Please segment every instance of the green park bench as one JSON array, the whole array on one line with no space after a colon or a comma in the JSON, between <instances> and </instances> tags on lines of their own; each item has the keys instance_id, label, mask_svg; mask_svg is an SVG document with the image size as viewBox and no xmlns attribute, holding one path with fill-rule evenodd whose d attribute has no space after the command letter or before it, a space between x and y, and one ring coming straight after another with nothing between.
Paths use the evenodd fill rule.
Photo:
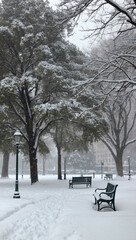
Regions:
<instances>
[{"instance_id":1,"label":"green park bench","mask_svg":"<svg viewBox=\"0 0 136 240\"><path fill-rule=\"evenodd\" d=\"M116 211L115 206L115 199L116 189L118 185L110 184L112 183L107 183L107 184L106 188L99 188L95 189L95 193L93 194L95 199L95 206L97 203L98 207L98 211L103 209L104 208L111 208L115 211ZM102 206L103 203L106 203L106 205Z\"/></svg>"},{"instance_id":2,"label":"green park bench","mask_svg":"<svg viewBox=\"0 0 136 240\"><path fill-rule=\"evenodd\" d=\"M72 180L69 180L69 188L73 188L73 185L82 184L86 184L86 187L91 187L92 181L92 177L90 176L91 177L85 176L81 176L83 177L72 177Z\"/></svg>"}]
</instances>

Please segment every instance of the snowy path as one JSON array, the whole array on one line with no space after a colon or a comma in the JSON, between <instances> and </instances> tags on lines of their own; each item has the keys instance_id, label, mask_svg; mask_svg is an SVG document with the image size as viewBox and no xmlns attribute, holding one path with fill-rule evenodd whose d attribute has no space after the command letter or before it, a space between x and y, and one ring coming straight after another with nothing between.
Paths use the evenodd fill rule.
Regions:
<instances>
[{"instance_id":1,"label":"snowy path","mask_svg":"<svg viewBox=\"0 0 136 240\"><path fill-rule=\"evenodd\" d=\"M22 191L22 195L20 199L10 199L9 203L13 204L12 209L7 213L2 216L0 220L0 228L5 230L1 234L0 230L0 240L22 240L26 239L31 240L41 240L46 239L47 232L50 230L51 224L57 217L62 207L63 191L65 192L65 189L59 193L54 192L54 188L50 190L50 186L42 185L38 183L34 186L30 187L28 182L28 188L25 184L25 191ZM27 199L25 198L27 194Z\"/></svg>"},{"instance_id":2,"label":"snowy path","mask_svg":"<svg viewBox=\"0 0 136 240\"><path fill-rule=\"evenodd\" d=\"M5 236L5 239L12 240L21 240L28 239L32 240L37 239L42 240L46 235L49 228L50 222L54 221L54 218L56 218L59 211L59 207L57 197L56 199L51 197L48 198L40 201L36 203L31 204L17 212L15 215L17 221L15 223L14 221L14 217L10 219L10 220L14 222L10 228ZM47 199L47 204L46 202Z\"/></svg>"},{"instance_id":3,"label":"snowy path","mask_svg":"<svg viewBox=\"0 0 136 240\"><path fill-rule=\"evenodd\" d=\"M49 240L57 239L74 240L83 240L84 238L83 233L82 235L80 230L79 232L79 229L83 229L85 225L88 225L88 221L90 217L90 210L91 204L90 200L91 198L90 189L70 189L69 195L70 193L71 197L71 198L66 200L65 204L60 214L58 219L57 224L54 225L54 230L50 235Z\"/></svg>"},{"instance_id":4,"label":"snowy path","mask_svg":"<svg viewBox=\"0 0 136 240\"><path fill-rule=\"evenodd\" d=\"M110 240L135 240L136 238L136 230L135 226L136 220L136 209L135 205L136 193L136 179L132 180L131 182L126 180L118 180L119 188L117 194L116 205L118 211L106 211L98 212L93 205L94 200L92 195L95 188L99 186L103 187L108 182L97 179L93 179L93 187L89 188L76 186L73 190L68 188L68 181L59 181L46 176L41 178L39 183L32 186L29 184L28 179L24 180L20 180L20 189L21 199L12 199L14 182L12 179L3 181L1 178L0 185L0 191L4 193L0 198L0 240L69 240Z\"/></svg>"}]
</instances>

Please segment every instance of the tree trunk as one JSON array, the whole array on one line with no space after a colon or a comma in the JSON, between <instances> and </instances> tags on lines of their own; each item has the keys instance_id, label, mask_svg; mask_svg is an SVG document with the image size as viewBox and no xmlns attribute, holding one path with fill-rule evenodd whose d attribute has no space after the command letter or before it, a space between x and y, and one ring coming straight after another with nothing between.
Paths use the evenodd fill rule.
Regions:
<instances>
[{"instance_id":1,"label":"tree trunk","mask_svg":"<svg viewBox=\"0 0 136 240\"><path fill-rule=\"evenodd\" d=\"M43 175L45 175L45 158L43 156Z\"/></svg>"},{"instance_id":2,"label":"tree trunk","mask_svg":"<svg viewBox=\"0 0 136 240\"><path fill-rule=\"evenodd\" d=\"M37 163L36 154L36 150L34 148L30 148L29 151L30 165L30 170L31 184L36 183L38 180L38 172Z\"/></svg>"},{"instance_id":3,"label":"tree trunk","mask_svg":"<svg viewBox=\"0 0 136 240\"><path fill-rule=\"evenodd\" d=\"M118 176L122 177L123 175L123 163L122 158L123 154L121 153L117 153L117 156L115 160L117 172Z\"/></svg>"},{"instance_id":4,"label":"tree trunk","mask_svg":"<svg viewBox=\"0 0 136 240\"><path fill-rule=\"evenodd\" d=\"M58 145L57 147L58 153L58 179L61 180L62 180L62 176L61 167L61 149Z\"/></svg>"},{"instance_id":5,"label":"tree trunk","mask_svg":"<svg viewBox=\"0 0 136 240\"><path fill-rule=\"evenodd\" d=\"M64 180L66 180L66 158L64 158Z\"/></svg>"},{"instance_id":6,"label":"tree trunk","mask_svg":"<svg viewBox=\"0 0 136 240\"><path fill-rule=\"evenodd\" d=\"M25 120L25 124L27 136L27 141L29 148L29 152L30 170L31 184L36 183L38 180L37 160L36 158L37 150L37 146L35 147L36 136L37 128L35 131L34 123L34 119L35 115L33 111L32 101L30 92L29 87L27 84L27 82L25 82L21 88L19 94L20 92L20 98L22 102L24 111Z\"/></svg>"},{"instance_id":7,"label":"tree trunk","mask_svg":"<svg viewBox=\"0 0 136 240\"><path fill-rule=\"evenodd\" d=\"M9 161L9 157L10 153L6 150L4 150L3 155L3 163L1 177L8 177L8 173Z\"/></svg>"}]
</instances>

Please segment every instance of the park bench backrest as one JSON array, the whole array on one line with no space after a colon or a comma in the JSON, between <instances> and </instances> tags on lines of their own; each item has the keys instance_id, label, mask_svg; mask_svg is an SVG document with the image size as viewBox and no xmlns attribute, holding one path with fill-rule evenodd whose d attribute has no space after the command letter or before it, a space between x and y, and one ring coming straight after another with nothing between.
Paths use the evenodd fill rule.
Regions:
<instances>
[{"instance_id":1,"label":"park bench backrest","mask_svg":"<svg viewBox=\"0 0 136 240\"><path fill-rule=\"evenodd\" d=\"M86 177L88 183L89 182L90 182L92 178L93 177Z\"/></svg>"},{"instance_id":2,"label":"park bench backrest","mask_svg":"<svg viewBox=\"0 0 136 240\"><path fill-rule=\"evenodd\" d=\"M90 184L91 178L92 177L73 177L72 180L74 182L89 182Z\"/></svg>"},{"instance_id":3,"label":"park bench backrest","mask_svg":"<svg viewBox=\"0 0 136 240\"><path fill-rule=\"evenodd\" d=\"M110 192L114 191L114 193L108 194L110 197L114 197L112 196L116 194L115 193L117 185L114 185L110 183L108 183L106 188L106 192Z\"/></svg>"},{"instance_id":4,"label":"park bench backrest","mask_svg":"<svg viewBox=\"0 0 136 240\"><path fill-rule=\"evenodd\" d=\"M106 173L105 176L108 177L112 177L112 173Z\"/></svg>"},{"instance_id":5,"label":"park bench backrest","mask_svg":"<svg viewBox=\"0 0 136 240\"><path fill-rule=\"evenodd\" d=\"M86 182L86 179L83 177L73 177L73 182Z\"/></svg>"}]
</instances>

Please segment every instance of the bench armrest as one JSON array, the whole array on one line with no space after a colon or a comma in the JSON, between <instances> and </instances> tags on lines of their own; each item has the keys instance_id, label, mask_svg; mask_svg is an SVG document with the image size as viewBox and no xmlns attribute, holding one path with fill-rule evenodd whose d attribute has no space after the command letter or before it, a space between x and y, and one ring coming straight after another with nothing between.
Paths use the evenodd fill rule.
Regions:
<instances>
[{"instance_id":1,"label":"bench armrest","mask_svg":"<svg viewBox=\"0 0 136 240\"><path fill-rule=\"evenodd\" d=\"M106 190L106 188L99 188L95 189L95 192L103 190Z\"/></svg>"},{"instance_id":2,"label":"bench armrest","mask_svg":"<svg viewBox=\"0 0 136 240\"><path fill-rule=\"evenodd\" d=\"M100 198L102 194L109 195L115 192L115 190L108 192L102 192L99 194Z\"/></svg>"}]
</instances>

